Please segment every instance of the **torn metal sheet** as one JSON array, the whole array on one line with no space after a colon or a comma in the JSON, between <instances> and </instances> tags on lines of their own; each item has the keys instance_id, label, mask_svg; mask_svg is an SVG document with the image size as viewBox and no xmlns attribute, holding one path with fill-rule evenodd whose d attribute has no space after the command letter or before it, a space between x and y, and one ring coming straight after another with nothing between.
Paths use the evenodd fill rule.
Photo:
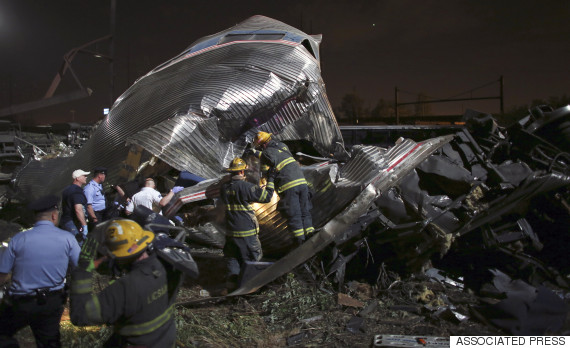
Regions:
<instances>
[{"instance_id":1,"label":"torn metal sheet","mask_svg":"<svg viewBox=\"0 0 570 348\"><path fill-rule=\"evenodd\" d=\"M528 115L520 120L517 124L521 126L527 132L535 135L547 140L559 148L566 152L570 151L570 105L556 109L556 110L547 105L540 105L530 109Z\"/></svg>"},{"instance_id":2,"label":"torn metal sheet","mask_svg":"<svg viewBox=\"0 0 570 348\"><path fill-rule=\"evenodd\" d=\"M59 192L68 183L71 172L76 168L108 167L107 184L114 184L133 179L137 174L138 166L154 156L173 168L188 171L208 179L222 176L221 172L233 158L242 154L246 144L259 129L273 134L280 141L307 140L322 155L338 154L342 157L344 151L342 137L327 98L320 70L319 53L320 36L311 36L281 22L262 16L254 16L231 28L199 40L170 60L162 64L138 80L116 100L111 110L88 141L72 158L31 163L16 174L15 184L27 198L34 198L44 194ZM124 145L140 146L139 150ZM42 186L33 186L42 180Z\"/></svg>"},{"instance_id":3,"label":"torn metal sheet","mask_svg":"<svg viewBox=\"0 0 570 348\"><path fill-rule=\"evenodd\" d=\"M385 165L369 182L364 188L343 210L324 225L318 233L303 244L280 259L271 266L236 290L231 295L241 295L253 292L304 262L331 243L338 235L342 233L362 215L366 212L375 199L383 192L395 185L413 168L440 147L451 140L453 136L446 136L433 139L420 143L416 143L410 140L400 144L387 151Z\"/></svg>"},{"instance_id":4,"label":"torn metal sheet","mask_svg":"<svg viewBox=\"0 0 570 348\"><path fill-rule=\"evenodd\" d=\"M240 285L238 289L227 296L243 295L256 291L261 287L305 262L338 238L365 213L369 210L373 203L383 192L397 184L405 175L439 148L453 139L453 136L444 136L417 143L411 140L402 140L389 150L373 147L362 147L356 150L355 154L343 168L342 175L332 181L329 189L320 193L324 196L327 192L339 189L333 200L314 205L313 213L318 210L328 212L328 219L313 236L300 246L294 249L258 274ZM264 234L273 235L275 231L262 228L259 235L264 252L269 249L278 247L269 243L263 244L263 239L268 240ZM207 189L202 186L200 192L189 193L194 188L188 188L180 193L184 195L180 200L190 196L207 196ZM345 193L344 188L350 188L356 195L341 197ZM281 233L283 238L291 239L290 233ZM191 305L202 300L186 302L182 305ZM218 182L210 185L219 186ZM318 193L313 200L318 200ZM319 170L317 165L313 170ZM340 208L340 213L334 212ZM256 216L260 213L257 209ZM331 176L327 174L330 181Z\"/></svg>"},{"instance_id":5,"label":"torn metal sheet","mask_svg":"<svg viewBox=\"0 0 570 348\"><path fill-rule=\"evenodd\" d=\"M570 221L570 156L545 140L519 127L505 128L498 127L491 115L483 115L475 122L468 122L470 128L458 130L453 140L443 146L411 171L395 186L390 188L374 201L379 218L366 230L361 232L370 246L371 257L387 264L396 272L406 274L422 271L436 261L456 275L465 275L465 287L477 289L483 272L489 267L500 264L516 276L523 277L535 285L547 280L562 287L569 287L564 275L568 270L565 247L570 239L567 232ZM346 245L336 245L335 254L327 258L363 264L370 256L362 252L354 256L354 244L346 239ZM568 108L562 108L551 112L563 120ZM325 272L337 267L339 273L343 270L331 262ZM359 230L357 222L349 230Z\"/></svg>"},{"instance_id":6,"label":"torn metal sheet","mask_svg":"<svg viewBox=\"0 0 570 348\"><path fill-rule=\"evenodd\" d=\"M452 140L452 135L445 138L437 138L421 143L417 143L410 140L403 140L389 150L373 146L354 146L350 160L340 168L338 163L325 162L302 168L306 179L314 191L312 215L315 228L320 229L336 215L341 213L362 192L362 188L376 180L380 180L379 173L390 173L397 167L408 171L420 162L409 162L409 156L423 150L433 142L446 142ZM295 244L292 236L287 230L286 220L277 209L278 196L274 195L273 199L268 204L252 204L260 227L259 237L266 255L284 255ZM224 179L217 181L202 182L197 185L187 188L180 192L175 203L167 211L168 217L178 213L184 205L194 203L200 200L216 198L219 193L219 188ZM336 236L343 241L345 231ZM356 216L351 224L357 221L360 216ZM217 212L223 216L223 208ZM223 219L219 219L222 223L219 227L223 229Z\"/></svg>"},{"instance_id":7,"label":"torn metal sheet","mask_svg":"<svg viewBox=\"0 0 570 348\"><path fill-rule=\"evenodd\" d=\"M512 279L504 273L498 270L489 270L493 275L493 285L501 299L498 303L478 306L472 309L477 318L500 328L513 335L543 335L559 331L565 322L567 314L565 302L549 289L543 286L534 287L519 279Z\"/></svg>"}]
</instances>

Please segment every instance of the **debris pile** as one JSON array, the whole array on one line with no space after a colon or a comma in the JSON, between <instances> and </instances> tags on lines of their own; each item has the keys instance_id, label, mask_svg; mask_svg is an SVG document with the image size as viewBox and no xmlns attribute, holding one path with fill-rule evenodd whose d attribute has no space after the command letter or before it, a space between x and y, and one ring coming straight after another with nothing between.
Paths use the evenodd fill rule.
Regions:
<instances>
[{"instance_id":1,"label":"debris pile","mask_svg":"<svg viewBox=\"0 0 570 348\"><path fill-rule=\"evenodd\" d=\"M278 208L276 194L270 203L253 206L260 225L260 238L266 260L246 266L240 287L228 296L248 295L302 265L317 282L329 282L342 293L345 285L360 298L337 295L338 304L373 311L365 302L394 292L411 275L426 274L445 285L482 294L499 273L503 279L495 283L496 292L506 297L494 307L508 312L511 302L530 304L525 317L539 316L533 309L533 302L557 307L562 300L551 289L563 292L569 289L567 250L569 244L570 208L569 106L555 110L541 106L509 128L498 127L492 116L469 110L465 115L467 126L442 136L422 140L399 139L387 148L364 143L345 150L342 137L329 103L321 76L318 45L321 39L267 17L255 16L225 31L198 40L179 55L167 61L136 81L115 103L110 112L88 140L72 157L73 148L63 149L58 157L43 156L26 164L14 173L15 193L24 200L61 191L76 168L108 167L107 185L126 185L150 177L158 178L160 191L168 191L186 172L197 179L183 188L160 215L134 216L143 226L168 218L175 223L177 236L184 236L195 257L220 257L225 240L224 209L218 199L220 186L228 179L221 173L234 157L241 156L257 131L271 132L298 154L307 183L313 191L312 214L316 234L297 248ZM397 309L460 323L469 314L429 287L413 288L414 302ZM567 310L554 312L542 332L557 331ZM255 183L259 183L259 161L249 156L247 178ZM358 333L364 321L359 317L346 324L347 330ZM512 322L487 321L514 334ZM510 285L519 281L525 283L523 297L509 294L519 288ZM484 309L478 309L477 316L488 317ZM304 319L309 323L318 320L316 316ZM446 270L444 275L432 267ZM371 285L359 285L354 280Z\"/></svg>"}]
</instances>

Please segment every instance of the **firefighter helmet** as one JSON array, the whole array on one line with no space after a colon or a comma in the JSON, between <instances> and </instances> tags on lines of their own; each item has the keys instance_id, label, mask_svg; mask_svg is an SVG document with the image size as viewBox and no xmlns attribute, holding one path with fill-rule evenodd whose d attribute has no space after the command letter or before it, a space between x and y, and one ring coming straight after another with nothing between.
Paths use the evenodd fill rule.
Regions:
<instances>
[{"instance_id":1,"label":"firefighter helmet","mask_svg":"<svg viewBox=\"0 0 570 348\"><path fill-rule=\"evenodd\" d=\"M263 132L264 131L259 131L256 136L254 140L254 146L255 148L259 148L262 145L270 141L271 139L271 133Z\"/></svg>"},{"instance_id":2,"label":"firefighter helmet","mask_svg":"<svg viewBox=\"0 0 570 348\"><path fill-rule=\"evenodd\" d=\"M247 165L245 161L241 158L239 157L237 157L233 159L230 166L227 170L229 172L237 172L248 169L247 168Z\"/></svg>"},{"instance_id":3,"label":"firefighter helmet","mask_svg":"<svg viewBox=\"0 0 570 348\"><path fill-rule=\"evenodd\" d=\"M138 254L145 250L150 243L154 240L155 236L152 232L143 230L140 225L134 221L126 219L116 219L118 220L113 220L107 228L105 235L105 244L113 255L118 259L130 257Z\"/></svg>"}]
</instances>

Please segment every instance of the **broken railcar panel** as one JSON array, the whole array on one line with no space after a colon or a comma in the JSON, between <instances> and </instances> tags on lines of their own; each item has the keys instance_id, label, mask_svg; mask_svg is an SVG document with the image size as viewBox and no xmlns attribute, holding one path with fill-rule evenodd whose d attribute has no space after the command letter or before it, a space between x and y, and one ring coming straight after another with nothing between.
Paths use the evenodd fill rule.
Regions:
<instances>
[{"instance_id":1,"label":"broken railcar panel","mask_svg":"<svg viewBox=\"0 0 570 348\"><path fill-rule=\"evenodd\" d=\"M529 110L530 114L507 128L498 127L491 115L469 110L465 115L469 132L465 132L462 137L469 138L472 144L478 143L476 150L486 158L488 162L499 163L507 161L523 161L534 170L541 170L567 172L570 166L570 157L567 153L570 146L570 105L554 110L548 106L539 106ZM487 119L487 124L471 120L478 120L482 118ZM495 125L490 128L489 123Z\"/></svg>"},{"instance_id":2,"label":"broken railcar panel","mask_svg":"<svg viewBox=\"0 0 570 348\"><path fill-rule=\"evenodd\" d=\"M235 146L230 141L224 141L218 129L216 118L208 118L192 113L188 114L177 116L134 134L127 141L127 145L134 144L140 146L161 159L172 167L181 171L191 167L194 174L207 178L215 178L223 174L223 165L234 158L236 154L242 153L245 148L244 144Z\"/></svg>"},{"instance_id":3,"label":"broken railcar panel","mask_svg":"<svg viewBox=\"0 0 570 348\"><path fill-rule=\"evenodd\" d=\"M431 149L434 142L443 144L451 140L452 136L427 140L429 141L418 143L411 140L403 140L388 150L373 146L357 146L353 148L350 160L345 164L339 167L337 163L326 162L302 167L305 177L313 191L312 207L313 226L318 229L324 226L339 213L346 209L361 192L362 188L381 178L381 173L391 173L397 167L407 171L411 170L419 164L410 160L427 147ZM294 246L294 238L288 230L287 222L279 209L279 197L275 194L270 203L264 204L252 204L260 229L259 237L262 244L265 256L282 256ZM168 217L193 208L192 207L182 208L187 204L192 204L207 198L213 199L218 197L222 180L202 182L195 186L185 189L179 193L174 204L167 212ZM219 228L223 228L223 219L221 219ZM390 174L386 174L383 179L390 178ZM218 208L218 213L223 214Z\"/></svg>"},{"instance_id":4,"label":"broken railcar panel","mask_svg":"<svg viewBox=\"0 0 570 348\"><path fill-rule=\"evenodd\" d=\"M523 181L516 189L511 192L508 191L489 203L487 210L476 212L471 220L458 230L453 232L458 236L465 234L485 224L494 222L500 220L501 216L518 210L524 204L536 196L548 192L567 187L570 185L570 176L557 173L549 173L541 175L538 173L534 173Z\"/></svg>"},{"instance_id":5,"label":"broken railcar panel","mask_svg":"<svg viewBox=\"0 0 570 348\"><path fill-rule=\"evenodd\" d=\"M318 49L320 38L311 36L281 22L262 16L255 16L231 28L199 40L179 55L159 66L138 80L116 100L111 110L87 142L69 162L59 168L60 175L52 175L44 187L37 190L24 190L37 197L43 194L59 192L69 182L68 177L75 168L108 167L108 183L113 184L127 180L136 166L130 165L130 171L125 172L125 162L131 152L124 142L139 145L155 156L174 167L200 174L207 179L219 177L218 169L227 166L233 157L241 155L245 145L258 130L271 132L279 140L308 140L321 155L338 154L343 156L343 141L326 94L324 83L321 76ZM228 41L223 39L234 34L259 34L261 30L284 34L280 38L261 36L246 40L237 36ZM21 180L26 169L16 179L20 187L31 184L29 180ZM213 153L211 145L218 142L214 147L222 153ZM183 163L177 163L176 158L183 159Z\"/></svg>"},{"instance_id":6,"label":"broken railcar panel","mask_svg":"<svg viewBox=\"0 0 570 348\"><path fill-rule=\"evenodd\" d=\"M230 295L239 295L251 293L309 259L347 231L351 225L357 221L359 217L368 211L376 198L391 187L395 186L406 174L444 144L452 140L453 136L444 136L417 143L410 140L401 142L386 152L387 161L383 165L383 169L378 172L355 198L338 214L329 221L309 240L280 259L268 268L238 288ZM327 209L326 205L320 209Z\"/></svg>"},{"instance_id":7,"label":"broken railcar panel","mask_svg":"<svg viewBox=\"0 0 570 348\"><path fill-rule=\"evenodd\" d=\"M546 172L544 165L533 163L533 159L527 156L531 164L520 161L521 155L511 152L515 161L509 160L499 164L493 163L489 155L497 142L512 141L507 133L491 137L481 146L474 140L488 136L480 132L477 138L462 129L453 140L416 167L397 185L375 201L380 213L381 228L368 232L374 256L400 268L405 273L418 271L437 254L444 255L451 249L461 249L463 254L491 253L495 251L504 257L507 252L513 254L510 258L530 264L542 277L556 281L556 272L549 272L536 260L531 261L524 253L529 252L538 255L560 255L552 241L557 239L568 240L558 233L565 229L552 225L554 230L547 232L543 226L559 204L563 214L557 216L558 225L567 224L570 211L561 208L567 200L570 183L567 164L561 159ZM559 197L548 204L539 205L532 203L542 197ZM512 149L519 151L517 142L512 142ZM541 240L549 238L549 247ZM524 218L531 212L532 221Z\"/></svg>"},{"instance_id":8,"label":"broken railcar panel","mask_svg":"<svg viewBox=\"0 0 570 348\"><path fill-rule=\"evenodd\" d=\"M546 105L542 105L529 109L529 114L514 125L519 125L527 132L533 134L547 140L557 147L566 152L570 152L570 105L555 109ZM509 127L509 132L516 127Z\"/></svg>"}]
</instances>

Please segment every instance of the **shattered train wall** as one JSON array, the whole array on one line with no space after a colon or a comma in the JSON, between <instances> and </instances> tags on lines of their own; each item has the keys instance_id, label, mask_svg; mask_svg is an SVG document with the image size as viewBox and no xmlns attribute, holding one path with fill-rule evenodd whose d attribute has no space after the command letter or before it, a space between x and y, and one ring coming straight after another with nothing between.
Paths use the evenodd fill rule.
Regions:
<instances>
[{"instance_id":1,"label":"shattered train wall","mask_svg":"<svg viewBox=\"0 0 570 348\"><path fill-rule=\"evenodd\" d=\"M30 198L60 191L69 181L71 172L77 168L90 169L96 166L109 167L107 182L113 184L133 177L137 168L125 162L129 152L128 144L138 145L176 169L189 171L205 178L214 178L221 175L221 170L236 156L240 155L257 130L272 132L278 140L309 140L321 155L341 153L343 148L342 137L327 98L320 70L318 46L320 42L320 36L310 36L292 27L264 16L255 16L229 29L199 40L176 57L164 63L139 79L116 100L113 107L90 139L75 156L65 161L46 161L40 165L32 163L19 171L15 179L17 187ZM39 179L44 184L30 189Z\"/></svg>"}]
</instances>

